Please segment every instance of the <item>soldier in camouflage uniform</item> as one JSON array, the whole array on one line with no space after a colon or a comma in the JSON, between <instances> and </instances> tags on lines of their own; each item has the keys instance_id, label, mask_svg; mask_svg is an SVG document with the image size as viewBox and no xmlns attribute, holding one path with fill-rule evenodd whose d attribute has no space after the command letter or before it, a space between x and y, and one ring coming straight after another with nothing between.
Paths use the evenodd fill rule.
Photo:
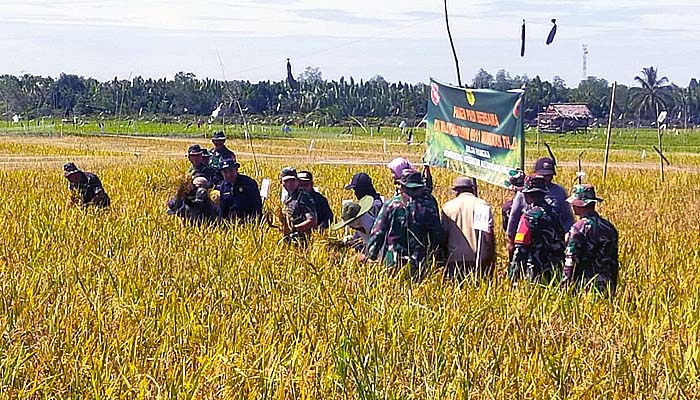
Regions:
<instances>
[{"instance_id":1,"label":"soldier in camouflage uniform","mask_svg":"<svg viewBox=\"0 0 700 400\"><path fill-rule=\"evenodd\" d=\"M545 201L545 194L547 190L545 179L539 175L532 175L525 178L524 186L522 190L527 205L521 217L515 237L515 249L509 271L510 278L515 281L525 278L532 280L540 280L546 283L550 281L554 275L561 272L561 267L564 257L564 233L558 216L551 205Z\"/></svg>"},{"instance_id":2,"label":"soldier in camouflage uniform","mask_svg":"<svg viewBox=\"0 0 700 400\"><path fill-rule=\"evenodd\" d=\"M63 165L64 176L69 182L69 189L71 193L71 203L80 205L84 207L92 205L96 207L106 207L110 206L110 199L105 191L99 178L93 173L81 171L73 162L68 162Z\"/></svg>"},{"instance_id":3,"label":"soldier in camouflage uniform","mask_svg":"<svg viewBox=\"0 0 700 400\"><path fill-rule=\"evenodd\" d=\"M194 144L189 146L187 156L191 164L192 164L188 171L192 178L201 177L206 178L210 185L217 185L222 179L221 173L204 162L203 155L203 150L200 145Z\"/></svg>"},{"instance_id":4,"label":"soldier in camouflage uniform","mask_svg":"<svg viewBox=\"0 0 700 400\"><path fill-rule=\"evenodd\" d=\"M280 174L280 180L288 195L283 201L282 208L282 214L280 217L282 224L282 228L285 238L303 242L317 225L317 215L316 206L313 199L310 194L300 188L297 172L294 168L284 167Z\"/></svg>"},{"instance_id":5,"label":"soldier in camouflage uniform","mask_svg":"<svg viewBox=\"0 0 700 400\"><path fill-rule=\"evenodd\" d=\"M612 297L616 290L618 275L618 232L610 222L599 215L595 209L595 203L603 201L596 196L594 186L589 184L575 186L567 202L571 204L575 215L581 217L571 228L568 234L568 241L565 252L564 275L562 285L572 283L583 286L591 286L600 292Z\"/></svg>"},{"instance_id":6,"label":"soldier in camouflage uniform","mask_svg":"<svg viewBox=\"0 0 700 400\"><path fill-rule=\"evenodd\" d=\"M226 137L223 131L218 131L213 134L211 141L214 146L210 151L212 155L211 161L209 163L213 168L218 169L222 160L229 159L236 159L235 153L225 146Z\"/></svg>"},{"instance_id":7,"label":"soldier in camouflage uniform","mask_svg":"<svg viewBox=\"0 0 700 400\"><path fill-rule=\"evenodd\" d=\"M368 258L372 260L378 259L380 251L384 248L383 260L390 273L395 273L403 267L408 265L412 277L418 280L426 276L428 260L437 253L438 247L443 240L444 234L440 222L438 209L434 206L434 200L427 190L420 172L410 169L404 171L399 181L401 193L387 201L382 208L373 226L368 245Z\"/></svg>"}]
</instances>

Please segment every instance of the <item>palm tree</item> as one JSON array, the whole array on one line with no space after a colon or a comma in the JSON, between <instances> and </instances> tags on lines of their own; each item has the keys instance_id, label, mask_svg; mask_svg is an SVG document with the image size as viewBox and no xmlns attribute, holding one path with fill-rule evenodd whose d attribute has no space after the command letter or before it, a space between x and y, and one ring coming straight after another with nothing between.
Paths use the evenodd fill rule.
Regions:
<instances>
[{"instance_id":1,"label":"palm tree","mask_svg":"<svg viewBox=\"0 0 700 400\"><path fill-rule=\"evenodd\" d=\"M635 76L634 80L642 86L634 89L632 96L632 103L639 113L640 117L653 115L655 120L661 108L665 110L672 100L672 96L670 92L670 83L667 77L658 78L658 70L653 67L643 68L641 76Z\"/></svg>"}]
</instances>

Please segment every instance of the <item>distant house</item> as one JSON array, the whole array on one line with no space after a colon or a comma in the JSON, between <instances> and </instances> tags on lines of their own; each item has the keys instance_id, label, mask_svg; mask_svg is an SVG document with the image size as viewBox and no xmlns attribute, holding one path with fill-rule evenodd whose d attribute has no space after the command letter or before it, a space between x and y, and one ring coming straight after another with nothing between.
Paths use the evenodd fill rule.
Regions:
<instances>
[{"instance_id":1,"label":"distant house","mask_svg":"<svg viewBox=\"0 0 700 400\"><path fill-rule=\"evenodd\" d=\"M558 133L564 133L572 131L587 131L590 121L593 117L591 112L586 104L563 103L561 104L550 104L544 112L538 113L538 129L541 132Z\"/></svg>"}]
</instances>

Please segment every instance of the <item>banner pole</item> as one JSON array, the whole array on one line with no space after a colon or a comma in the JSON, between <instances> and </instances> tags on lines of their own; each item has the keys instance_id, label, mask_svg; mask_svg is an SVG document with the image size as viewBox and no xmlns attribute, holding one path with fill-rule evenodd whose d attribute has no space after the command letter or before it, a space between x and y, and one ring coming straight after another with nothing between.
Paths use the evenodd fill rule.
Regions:
<instances>
[{"instance_id":1,"label":"banner pole","mask_svg":"<svg viewBox=\"0 0 700 400\"><path fill-rule=\"evenodd\" d=\"M520 145L521 156L520 159L520 168L524 173L525 169L525 135L524 124L526 105L526 100L525 91L524 89L521 95L520 110L521 110L520 115L520 129L522 133L522 139Z\"/></svg>"}]
</instances>

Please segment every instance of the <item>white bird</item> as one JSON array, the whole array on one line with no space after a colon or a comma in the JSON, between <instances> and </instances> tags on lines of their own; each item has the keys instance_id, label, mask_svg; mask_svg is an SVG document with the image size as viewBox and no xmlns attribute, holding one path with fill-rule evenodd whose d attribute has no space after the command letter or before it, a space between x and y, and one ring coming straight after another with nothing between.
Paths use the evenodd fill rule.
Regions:
<instances>
[{"instance_id":1,"label":"white bird","mask_svg":"<svg viewBox=\"0 0 700 400\"><path fill-rule=\"evenodd\" d=\"M220 103L216 109L212 111L211 116L213 118L217 118L220 112L221 112L221 108L223 104L222 102L221 105Z\"/></svg>"}]
</instances>

